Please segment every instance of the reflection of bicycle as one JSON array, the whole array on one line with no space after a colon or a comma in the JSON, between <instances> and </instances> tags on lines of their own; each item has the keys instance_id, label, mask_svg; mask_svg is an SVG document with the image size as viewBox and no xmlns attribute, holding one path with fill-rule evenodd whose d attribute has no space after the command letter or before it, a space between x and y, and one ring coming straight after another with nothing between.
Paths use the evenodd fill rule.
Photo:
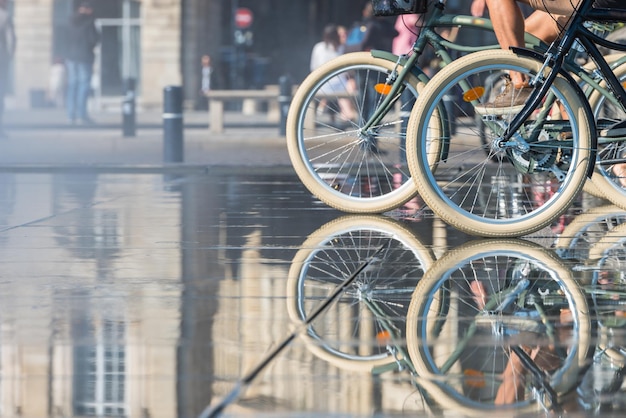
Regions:
<instances>
[{"instance_id":1,"label":"reflection of bicycle","mask_svg":"<svg viewBox=\"0 0 626 418\"><path fill-rule=\"evenodd\" d=\"M302 182L317 197L329 205L343 211L357 213L381 213L401 206L416 194L406 163L406 123L413 104L428 77L418 65L418 59L430 45L444 65L453 62L452 54L498 48L496 44L485 46L467 46L445 39L436 32L437 28L468 28L491 31L492 26L489 20L475 17L446 15L444 2L436 1L419 30L419 36L408 55L399 57L384 51L350 53L333 60L310 74L301 84L291 103L287 123L287 144L292 164ZM356 119L342 120L339 102L350 100L357 113ZM527 34L528 46L539 47L540 41ZM448 124L437 123L433 128L442 128L442 135L448 135ZM324 112L318 112L320 103L326 103ZM445 100L454 101L457 97L449 96ZM337 84L344 84L342 89L337 89Z\"/></svg>"},{"instance_id":2,"label":"reflection of bicycle","mask_svg":"<svg viewBox=\"0 0 626 418\"><path fill-rule=\"evenodd\" d=\"M618 393L623 383L626 372L626 342L623 337L626 326L626 238L626 221L611 229L591 246L585 262L581 269L590 275L584 287L591 298L599 327L598 336L592 367L582 382L578 390L580 404L587 410L605 413L615 408ZM622 411L621 407L617 405L617 410Z\"/></svg>"},{"instance_id":3,"label":"reflection of bicycle","mask_svg":"<svg viewBox=\"0 0 626 418\"><path fill-rule=\"evenodd\" d=\"M614 205L604 205L591 208L575 217L565 228L557 239L554 245L555 250L560 258L579 261L589 259L589 252L591 247L605 236L610 231L617 226L626 222L626 212Z\"/></svg>"},{"instance_id":4,"label":"reflection of bicycle","mask_svg":"<svg viewBox=\"0 0 626 418\"><path fill-rule=\"evenodd\" d=\"M302 336L310 350L319 357L347 369L366 370L396 362L401 353L384 342L388 337L402 338L407 310L415 286L434 259L432 252L421 244L412 232L400 223L386 217L373 216L346 216L325 225L310 235L294 258L290 269L287 289L288 313L297 324L305 323L310 313L365 260L384 245L384 250L376 256L377 260L371 263L352 283L325 314L312 322Z\"/></svg>"},{"instance_id":5,"label":"reflection of bicycle","mask_svg":"<svg viewBox=\"0 0 626 418\"><path fill-rule=\"evenodd\" d=\"M495 407L522 409L536 408L538 403L549 409L557 407L560 396L574 387L581 372L589 363L591 324L585 295L572 277L571 271L550 251L529 242L514 240L489 240L471 242L446 253L427 272L416 288L407 319L407 343L411 359L418 375L430 381L424 389L465 413L489 410ZM445 304L448 308L442 315L441 304ZM518 362L517 368L510 366Z\"/></svg>"},{"instance_id":6,"label":"reflection of bicycle","mask_svg":"<svg viewBox=\"0 0 626 418\"><path fill-rule=\"evenodd\" d=\"M566 267L549 251L524 241L487 241L465 246L447 253L422 275L421 266L430 265L430 255L397 224L378 217L345 217L318 230L304 245L290 271L288 294L290 316L298 323L306 321L307 316L346 276L384 241L391 240L389 249L347 290L336 306L312 323L304 337L308 348L317 356L342 368L380 373L391 370L404 370L411 374L411 382L433 409L452 408L467 414L478 415L495 408L522 410L537 408L538 403L549 409L558 410L560 396L575 385L589 353L590 323L584 296ZM527 370L523 386L527 391L506 405L493 405L501 383L500 377L512 352L524 350L529 340L531 349L542 348L543 364L531 353L525 358ZM486 304L480 309L475 304L477 295L469 291L472 280L483 285ZM406 314L406 329L401 329Z\"/></svg>"},{"instance_id":7,"label":"reflection of bicycle","mask_svg":"<svg viewBox=\"0 0 626 418\"><path fill-rule=\"evenodd\" d=\"M409 168L421 196L431 209L449 224L470 234L496 237L525 235L543 228L567 210L578 196L588 176L593 174L592 181L596 191L614 203L623 205L624 197L616 199L615 176L611 168L625 162L622 137L597 137L594 112L599 116L608 115L607 106L625 116L621 103L626 103L626 94L620 82L626 75L626 67L611 68L594 43L618 50L626 51L626 46L612 43L594 34L584 21L595 20L612 22L626 20L626 10L592 9L592 0L583 0L560 41L554 44L546 55L517 49L513 52L500 50L477 52L458 59L441 70L423 89L413 110L407 131L407 155ZM535 88L526 105L498 108L488 107L489 98L484 95L489 83L499 82L499 77L490 77L503 72L515 71L526 75ZM597 65L591 76L582 71L576 72L593 93L587 98L572 74L565 57L580 44ZM446 136L438 125L446 123L442 110L449 96L461 97L461 102L470 109L458 106L461 115L458 135ZM474 125L474 113L479 113L489 138L486 145L481 145L479 132ZM548 187L552 190L546 200L535 198L536 193ZM442 148L448 151L444 155L432 154ZM598 128L605 128L605 121L598 121ZM441 142L446 146L432 147L435 142ZM595 171L596 149L598 158ZM481 204L477 198L483 196Z\"/></svg>"}]
</instances>

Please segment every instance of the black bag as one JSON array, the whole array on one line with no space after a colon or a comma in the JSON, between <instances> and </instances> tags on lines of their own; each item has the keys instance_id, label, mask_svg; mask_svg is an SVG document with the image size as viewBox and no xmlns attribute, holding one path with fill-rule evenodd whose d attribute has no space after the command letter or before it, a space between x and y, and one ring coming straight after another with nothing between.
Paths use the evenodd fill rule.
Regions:
<instances>
[{"instance_id":1,"label":"black bag","mask_svg":"<svg viewBox=\"0 0 626 418\"><path fill-rule=\"evenodd\" d=\"M375 16L395 16L403 14L410 14L425 13L427 9L427 0L372 0L373 12Z\"/></svg>"}]
</instances>

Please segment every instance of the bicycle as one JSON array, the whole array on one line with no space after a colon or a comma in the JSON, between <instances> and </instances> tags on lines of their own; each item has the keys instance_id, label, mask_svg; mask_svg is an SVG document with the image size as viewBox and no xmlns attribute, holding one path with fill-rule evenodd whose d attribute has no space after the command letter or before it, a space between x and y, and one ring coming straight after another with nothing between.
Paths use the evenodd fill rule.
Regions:
<instances>
[{"instance_id":1,"label":"bicycle","mask_svg":"<svg viewBox=\"0 0 626 418\"><path fill-rule=\"evenodd\" d=\"M293 261L287 285L288 312L296 327L308 322L308 316L347 275L383 243L386 249L353 283L326 313L312 322L300 336L309 351L319 358L345 370L371 372L374 376L393 371L409 373L408 381L431 410L455 409L468 415L481 416L486 412L507 410L524 411L535 410L541 405L550 410L558 410L560 398L578 382L578 376L586 365L590 351L590 318L583 293L565 264L549 250L522 240L496 240L476 242L449 251L438 261L401 223L379 216L345 216L320 228L309 237ZM539 342L543 346L556 345L554 367L546 378L531 359L527 367L533 378L526 381L527 392L507 405L493 405L501 383L499 376L507 359L523 342L515 339L522 333L527 336L534 332L549 336ZM481 281L490 292L484 309L471 308L474 298L465 285L470 280ZM574 314L564 322L556 312L563 307ZM442 360L440 355L448 347L459 347ZM479 368L476 349L485 355ZM498 362L488 354L498 352ZM463 365L464 373L459 374L459 365ZM458 272L473 272L460 277Z\"/></svg>"},{"instance_id":2,"label":"bicycle","mask_svg":"<svg viewBox=\"0 0 626 418\"><path fill-rule=\"evenodd\" d=\"M385 51L358 52L343 55L312 72L300 85L292 100L287 119L287 145L292 164L301 181L311 193L330 206L345 212L360 213L381 213L400 207L417 194L406 164L406 123L413 104L430 77L418 66L418 60L429 45L441 59L442 66L453 62L453 55L498 48L497 44L478 46L466 46L445 39L436 32L436 28L472 28L489 32L494 31L488 19L458 15L446 15L444 1L437 1L426 15L415 43L407 55L397 56ZM358 113L357 120L342 120L338 100L350 100ZM527 33L526 40L528 47L546 50L548 46ZM446 124L437 124L444 132L450 127ZM425 5L426 0L404 2Z\"/></svg>"},{"instance_id":3,"label":"bicycle","mask_svg":"<svg viewBox=\"0 0 626 418\"><path fill-rule=\"evenodd\" d=\"M625 203L618 197L610 166L625 162L622 138L597 137L608 124L600 119L596 125L594 113L601 117L603 109L618 109L623 115L626 94L620 83L626 73L624 66L612 68L599 51L596 44L615 50L626 51L626 46L608 41L593 33L593 25L585 22L606 22L610 24L626 20L626 10L608 10L592 8L592 0L583 0L559 40L553 43L545 54L523 49L483 51L467 55L446 66L430 80L418 97L407 126L407 152L409 169L420 195L432 210L449 224L472 235L491 237L513 237L526 235L541 229L563 214L579 195L589 177L595 191L614 203ZM491 99L485 96L486 84L498 82L491 75L514 70L527 75L534 89L525 106L491 109L483 105ZM445 97L457 93L470 107L472 114L466 111L460 123L469 119L455 136L441 135L442 129L431 126L447 123L441 112ZM591 76L583 71L576 74L591 88L592 93L587 97L570 71L567 55L581 46L596 65ZM481 145L477 129L470 125L475 122L473 113L478 113L489 135L487 145ZM445 148L446 152L440 155L432 153Z\"/></svg>"}]
</instances>

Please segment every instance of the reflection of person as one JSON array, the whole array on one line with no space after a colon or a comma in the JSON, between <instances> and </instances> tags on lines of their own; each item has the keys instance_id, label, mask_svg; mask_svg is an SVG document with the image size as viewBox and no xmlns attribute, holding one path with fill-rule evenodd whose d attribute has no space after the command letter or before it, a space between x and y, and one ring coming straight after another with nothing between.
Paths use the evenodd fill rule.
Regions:
<instances>
[{"instance_id":1,"label":"reflection of person","mask_svg":"<svg viewBox=\"0 0 626 418\"><path fill-rule=\"evenodd\" d=\"M505 405L512 404L524 398L526 388L525 383L529 372L526 368L521 358L514 351L510 349L508 360L504 370L501 375L501 383L494 400L494 405ZM517 342L527 341L530 345L517 345L540 370L549 371L560 366L555 344L534 344L539 341L538 335L529 331L521 331L517 336L525 336ZM489 298L488 293L483 282L479 280L470 281L470 289L477 309L484 310ZM568 329L573 320L570 309L560 309L558 322L562 327L557 327L559 334L554 337L566 342L569 338Z\"/></svg>"},{"instance_id":2,"label":"reflection of person","mask_svg":"<svg viewBox=\"0 0 626 418\"><path fill-rule=\"evenodd\" d=\"M94 49L99 41L99 34L95 26L92 7L90 2L82 1L72 19L68 31L68 44L66 61L67 81L66 107L68 117L71 123L78 122L91 125L93 121L89 118L87 111L87 102L90 92L90 88L94 59Z\"/></svg>"},{"instance_id":3,"label":"reflection of person","mask_svg":"<svg viewBox=\"0 0 626 418\"><path fill-rule=\"evenodd\" d=\"M4 97L7 90L9 67L10 62L12 59L15 51L16 41L14 29L11 18L9 15L7 8L7 0L0 0L0 139L5 138L6 134L3 129Z\"/></svg>"}]
</instances>

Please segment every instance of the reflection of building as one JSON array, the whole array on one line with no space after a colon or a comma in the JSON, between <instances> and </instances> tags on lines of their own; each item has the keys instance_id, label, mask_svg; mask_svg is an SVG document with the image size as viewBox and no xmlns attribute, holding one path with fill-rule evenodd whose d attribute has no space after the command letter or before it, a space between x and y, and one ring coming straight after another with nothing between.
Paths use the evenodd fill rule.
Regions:
<instances>
[{"instance_id":1,"label":"reflection of building","mask_svg":"<svg viewBox=\"0 0 626 418\"><path fill-rule=\"evenodd\" d=\"M159 175L125 175L81 172L72 174L22 173L0 177L9 187L2 195L4 204L0 280L0 416L36 417L109 416L168 418L197 416L209 402L219 399L231 390L233 382L247 372L273 347L294 329L285 308L286 280L294 246L319 226L320 218L334 219L334 211L324 211L316 216L287 220L276 213L301 211L304 203L289 189L276 199L279 188L292 176L264 177L258 182L245 181L248 175L217 175L209 180L161 183ZM409 411L407 399L415 389L391 375L379 377L345 370L318 358L298 340L276 359L249 388L241 405L253 411L324 410L320 415L354 414L367 415L377 409ZM252 196L271 196L262 202Z\"/></svg>"},{"instance_id":2,"label":"reflection of building","mask_svg":"<svg viewBox=\"0 0 626 418\"><path fill-rule=\"evenodd\" d=\"M177 284L180 272L179 252L174 250L171 257L137 257L124 249L145 248L161 240L178 240L178 228L170 228L171 234L155 232L137 219L144 219L155 203L144 190L152 187L152 178L135 177L135 182L121 182L115 175L98 177L83 173L77 177L45 174L19 174L2 180L16 182L23 188L5 203L13 209L2 214L3 226L22 225L25 219L38 219L37 226L51 232L40 237L35 248L31 237L19 227L3 230L3 248L28 248L29 255L21 259L3 252L2 290L0 294L0 416L58 417L76 416L175 417L177 405L176 381L177 353L176 344L179 337L179 287L174 285L170 288L161 281ZM126 206L97 205L112 196L137 196ZM175 223L179 215L179 205L173 205L158 210ZM163 247L156 243L155 253Z\"/></svg>"}]
</instances>

